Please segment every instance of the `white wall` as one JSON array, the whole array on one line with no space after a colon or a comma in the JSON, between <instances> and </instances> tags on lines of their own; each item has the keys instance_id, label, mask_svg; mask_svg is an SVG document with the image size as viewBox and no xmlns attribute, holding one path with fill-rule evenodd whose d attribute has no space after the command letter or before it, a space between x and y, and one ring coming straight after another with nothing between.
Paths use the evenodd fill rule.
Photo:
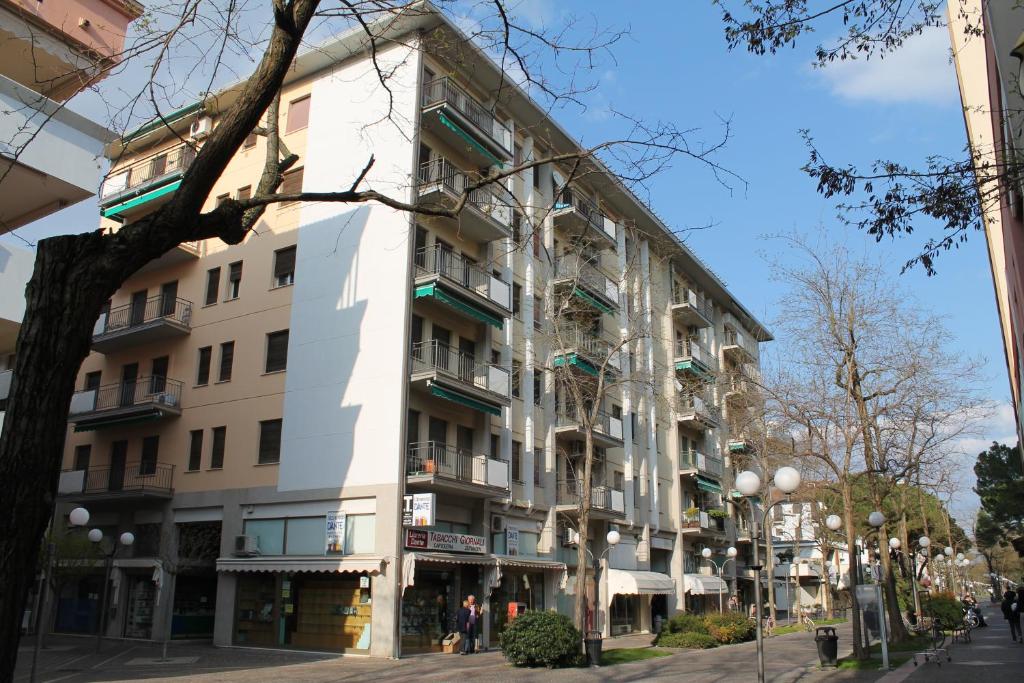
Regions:
<instances>
[{"instance_id":1,"label":"white wall","mask_svg":"<svg viewBox=\"0 0 1024 683\"><path fill-rule=\"evenodd\" d=\"M31 275L33 269L35 256L34 252L4 243L0 243L0 294L0 320L20 324L24 315L25 308L24 289Z\"/></svg>"},{"instance_id":2,"label":"white wall","mask_svg":"<svg viewBox=\"0 0 1024 683\"><path fill-rule=\"evenodd\" d=\"M308 204L301 208L295 285L292 304L279 485L280 491L398 483L404 413L405 360L408 348L405 327L409 297L409 216L380 205ZM346 190L373 154L377 160L363 187L371 187L402 200L409 199L413 152L418 54L405 46L395 46L377 56L385 69L396 68L389 82L394 96L393 121L380 121L387 112L387 97L368 61L341 65L313 82L307 156L304 161L304 191Z\"/></svg>"}]
</instances>

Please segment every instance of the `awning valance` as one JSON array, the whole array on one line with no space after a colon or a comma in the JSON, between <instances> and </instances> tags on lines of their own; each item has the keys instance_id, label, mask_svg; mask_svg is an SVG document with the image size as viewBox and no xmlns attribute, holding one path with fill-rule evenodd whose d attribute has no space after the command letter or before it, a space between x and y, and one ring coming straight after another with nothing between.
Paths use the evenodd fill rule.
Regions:
<instances>
[{"instance_id":1,"label":"awning valance","mask_svg":"<svg viewBox=\"0 0 1024 683\"><path fill-rule=\"evenodd\" d=\"M414 298L432 297L457 310L461 311L482 322L493 326L499 329L503 329L503 320L485 311L480 309L439 287L437 283L430 283L416 287L414 291Z\"/></svg>"},{"instance_id":2,"label":"awning valance","mask_svg":"<svg viewBox=\"0 0 1024 683\"><path fill-rule=\"evenodd\" d=\"M566 567L565 563L547 560L513 557L509 558L505 557L497 557L497 563L501 567L526 568L544 570L565 571Z\"/></svg>"},{"instance_id":3,"label":"awning valance","mask_svg":"<svg viewBox=\"0 0 1024 683\"><path fill-rule=\"evenodd\" d=\"M707 492L722 495L723 490L720 484L712 479L698 474L696 478L696 484L699 489Z\"/></svg>"},{"instance_id":4,"label":"awning valance","mask_svg":"<svg viewBox=\"0 0 1024 683\"><path fill-rule=\"evenodd\" d=\"M458 392L446 389L435 384L430 384L430 391L433 395L471 408L492 415L497 416L501 416L501 408L487 404L464 395Z\"/></svg>"},{"instance_id":5,"label":"awning valance","mask_svg":"<svg viewBox=\"0 0 1024 683\"><path fill-rule=\"evenodd\" d=\"M488 576L485 582L489 587L495 585L500 577L500 571L497 566L497 559L492 555L466 555L455 553L430 553L408 552L404 555L402 562L402 574L401 587L403 594L406 587L415 586L416 563L465 564L483 566Z\"/></svg>"},{"instance_id":6,"label":"awning valance","mask_svg":"<svg viewBox=\"0 0 1024 683\"><path fill-rule=\"evenodd\" d=\"M676 585L670 576L656 572L609 569L607 573L609 595L635 595L674 594Z\"/></svg>"},{"instance_id":7,"label":"awning valance","mask_svg":"<svg viewBox=\"0 0 1024 683\"><path fill-rule=\"evenodd\" d=\"M225 558L218 558L216 570L230 572L316 572L339 573L364 573L376 574L381 572L383 560L380 556L354 558L350 557L279 557Z\"/></svg>"},{"instance_id":8,"label":"awning valance","mask_svg":"<svg viewBox=\"0 0 1024 683\"><path fill-rule=\"evenodd\" d=\"M716 576L697 574L684 574L684 585L685 591L693 595L712 595L720 593L727 593L729 589L725 581Z\"/></svg>"}]
</instances>

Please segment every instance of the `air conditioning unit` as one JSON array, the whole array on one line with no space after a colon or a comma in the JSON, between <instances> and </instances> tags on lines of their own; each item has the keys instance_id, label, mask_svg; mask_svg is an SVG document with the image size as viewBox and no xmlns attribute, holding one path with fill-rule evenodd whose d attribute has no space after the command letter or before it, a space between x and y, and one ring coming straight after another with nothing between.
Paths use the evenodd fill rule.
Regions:
<instances>
[{"instance_id":1,"label":"air conditioning unit","mask_svg":"<svg viewBox=\"0 0 1024 683\"><path fill-rule=\"evenodd\" d=\"M579 533L575 530L567 527L562 532L562 545L567 547L570 546L577 545L579 541Z\"/></svg>"},{"instance_id":2,"label":"air conditioning unit","mask_svg":"<svg viewBox=\"0 0 1024 683\"><path fill-rule=\"evenodd\" d=\"M190 136L192 139L199 140L205 139L212 131L213 123L212 118L208 116L200 116L191 125L190 132Z\"/></svg>"},{"instance_id":3,"label":"air conditioning unit","mask_svg":"<svg viewBox=\"0 0 1024 683\"><path fill-rule=\"evenodd\" d=\"M237 556L250 556L258 554L258 545L257 538L253 536L243 535L239 535L235 537L235 550L234 554Z\"/></svg>"},{"instance_id":4,"label":"air conditioning unit","mask_svg":"<svg viewBox=\"0 0 1024 683\"><path fill-rule=\"evenodd\" d=\"M505 531L506 527L506 521L504 517L500 515L491 515L491 531L496 533L500 533Z\"/></svg>"}]
</instances>

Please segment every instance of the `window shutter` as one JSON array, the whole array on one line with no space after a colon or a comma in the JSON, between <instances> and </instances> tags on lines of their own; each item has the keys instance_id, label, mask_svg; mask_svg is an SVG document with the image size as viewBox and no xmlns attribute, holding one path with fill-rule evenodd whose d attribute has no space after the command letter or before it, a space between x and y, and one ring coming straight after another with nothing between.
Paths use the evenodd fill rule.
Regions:
<instances>
[{"instance_id":1,"label":"window shutter","mask_svg":"<svg viewBox=\"0 0 1024 683\"><path fill-rule=\"evenodd\" d=\"M283 174L282 182L279 191L280 194L290 194L302 192L303 178L303 168L298 168ZM281 202L281 206L289 205L294 202Z\"/></svg>"},{"instance_id":2,"label":"window shutter","mask_svg":"<svg viewBox=\"0 0 1024 683\"><path fill-rule=\"evenodd\" d=\"M267 341L266 372L273 372L286 369L287 359L288 337L290 331L287 330L267 334Z\"/></svg>"},{"instance_id":3,"label":"window shutter","mask_svg":"<svg viewBox=\"0 0 1024 683\"><path fill-rule=\"evenodd\" d=\"M308 126L311 98L310 96L306 96L290 103L287 116L286 129L286 134Z\"/></svg>"},{"instance_id":4,"label":"window shutter","mask_svg":"<svg viewBox=\"0 0 1024 683\"><path fill-rule=\"evenodd\" d=\"M258 463L263 464L276 463L280 461L280 451L282 424L282 419L265 421L260 422L260 440L258 458Z\"/></svg>"},{"instance_id":5,"label":"window shutter","mask_svg":"<svg viewBox=\"0 0 1024 683\"><path fill-rule=\"evenodd\" d=\"M203 430L194 430L190 432L190 446L188 466L188 471L198 471L201 467L201 461L203 438Z\"/></svg>"},{"instance_id":6,"label":"window shutter","mask_svg":"<svg viewBox=\"0 0 1024 683\"><path fill-rule=\"evenodd\" d=\"M199 349L199 353L197 377L196 381L197 385L203 385L208 384L210 371L212 351L212 347L207 346Z\"/></svg>"},{"instance_id":7,"label":"window shutter","mask_svg":"<svg viewBox=\"0 0 1024 683\"><path fill-rule=\"evenodd\" d=\"M220 268L218 267L208 270L207 288L205 301L206 305L216 304L219 294Z\"/></svg>"},{"instance_id":8,"label":"window shutter","mask_svg":"<svg viewBox=\"0 0 1024 683\"><path fill-rule=\"evenodd\" d=\"M274 272L275 279L284 276L293 273L295 268L296 247L290 247L276 252Z\"/></svg>"}]
</instances>

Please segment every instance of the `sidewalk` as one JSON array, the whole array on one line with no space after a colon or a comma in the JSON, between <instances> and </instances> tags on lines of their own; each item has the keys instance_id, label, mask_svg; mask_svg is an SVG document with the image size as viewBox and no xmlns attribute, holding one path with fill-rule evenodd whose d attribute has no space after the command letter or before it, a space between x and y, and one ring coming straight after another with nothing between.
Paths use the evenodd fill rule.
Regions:
<instances>
[{"instance_id":1,"label":"sidewalk","mask_svg":"<svg viewBox=\"0 0 1024 683\"><path fill-rule=\"evenodd\" d=\"M936 683L954 682L961 683L966 680L984 679L985 683L1001 683L1018 682L1024 680L1024 644L1011 643L1008 624L1000 615L990 614L988 628L973 630L971 643L951 645L949 653L953 662L941 661L941 667L932 662L927 664L921 663L915 669L911 662L900 669L899 674L906 672L906 677L895 680Z\"/></svg>"}]
</instances>

